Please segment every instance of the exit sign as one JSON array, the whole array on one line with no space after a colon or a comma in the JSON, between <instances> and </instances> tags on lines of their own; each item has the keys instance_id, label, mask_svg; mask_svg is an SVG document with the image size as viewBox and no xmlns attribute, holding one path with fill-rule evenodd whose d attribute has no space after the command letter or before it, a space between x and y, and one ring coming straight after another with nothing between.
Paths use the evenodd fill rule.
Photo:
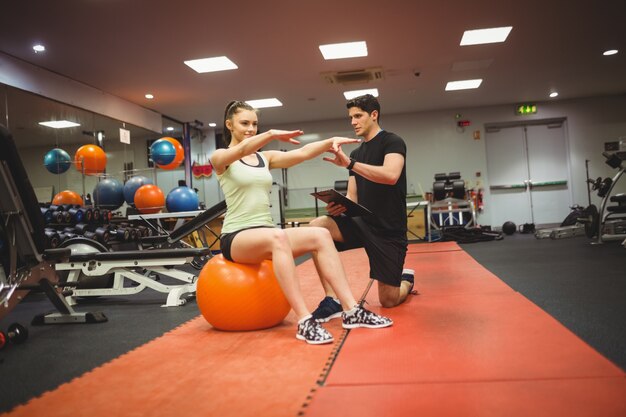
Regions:
<instances>
[{"instance_id":1,"label":"exit sign","mask_svg":"<svg viewBox=\"0 0 626 417\"><path fill-rule=\"evenodd\" d=\"M515 113L517 115L523 115L536 114L537 112L537 106L534 104L520 104L516 106Z\"/></svg>"}]
</instances>

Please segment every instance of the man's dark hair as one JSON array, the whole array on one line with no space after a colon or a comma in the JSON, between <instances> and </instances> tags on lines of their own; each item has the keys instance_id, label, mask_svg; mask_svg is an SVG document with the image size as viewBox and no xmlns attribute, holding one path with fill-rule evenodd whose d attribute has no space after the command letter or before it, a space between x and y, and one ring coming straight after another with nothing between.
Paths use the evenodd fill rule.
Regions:
<instances>
[{"instance_id":1,"label":"man's dark hair","mask_svg":"<svg viewBox=\"0 0 626 417\"><path fill-rule=\"evenodd\" d=\"M346 107L349 109L353 107L357 107L371 115L371 114L375 109L378 113L378 121L380 121L380 105L376 97L370 94L359 96L352 99L347 102Z\"/></svg>"}]
</instances>

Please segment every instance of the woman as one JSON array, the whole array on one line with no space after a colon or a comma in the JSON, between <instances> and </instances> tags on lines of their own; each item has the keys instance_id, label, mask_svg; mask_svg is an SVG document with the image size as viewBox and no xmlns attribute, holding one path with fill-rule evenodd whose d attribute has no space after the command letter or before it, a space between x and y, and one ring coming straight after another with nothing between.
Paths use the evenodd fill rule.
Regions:
<instances>
[{"instance_id":1,"label":"woman","mask_svg":"<svg viewBox=\"0 0 626 417\"><path fill-rule=\"evenodd\" d=\"M298 321L296 337L311 344L332 343L333 337L320 323L313 319L305 304L296 274L295 258L306 253L314 253L322 260L318 268L318 274L332 286L343 308L342 316L344 328L366 327L377 328L393 325L391 320L373 313L358 305L352 294L346 279L344 269L329 232L325 228L309 227L281 229L275 227L269 208L269 193L273 179L268 169L289 167L327 152L336 153L343 144L358 142L357 139L333 138L308 144L300 148L288 152L276 151L258 151L272 140L300 144L295 138L304 132L300 130L289 131L271 130L257 135L258 119L256 111L245 102L233 101L226 107L224 119L224 137L229 148L215 150L210 159L225 196L227 208L221 235L221 248L223 256L230 261L241 263L259 263L266 259L272 259L275 274L286 298L297 315Z\"/></svg>"}]
</instances>

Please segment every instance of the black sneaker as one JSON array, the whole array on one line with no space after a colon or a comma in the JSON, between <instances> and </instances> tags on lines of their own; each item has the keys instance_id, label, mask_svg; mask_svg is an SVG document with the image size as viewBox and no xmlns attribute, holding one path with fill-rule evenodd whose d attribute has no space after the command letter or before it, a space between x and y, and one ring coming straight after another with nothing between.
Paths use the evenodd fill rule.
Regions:
<instances>
[{"instance_id":1,"label":"black sneaker","mask_svg":"<svg viewBox=\"0 0 626 417\"><path fill-rule=\"evenodd\" d=\"M327 322L334 318L341 317L342 309L343 311L341 304L336 301L330 296L326 296L319 304L317 308L312 313L313 318L321 322Z\"/></svg>"},{"instance_id":2,"label":"black sneaker","mask_svg":"<svg viewBox=\"0 0 626 417\"><path fill-rule=\"evenodd\" d=\"M300 340L303 340L310 344L324 344L333 342L333 336L315 319L311 316L298 323L296 338Z\"/></svg>"},{"instance_id":3,"label":"black sneaker","mask_svg":"<svg viewBox=\"0 0 626 417\"><path fill-rule=\"evenodd\" d=\"M401 279L402 281L406 281L410 283L409 292L409 294L418 294L417 290L414 290L414 270L410 269L403 269Z\"/></svg>"},{"instance_id":4,"label":"black sneaker","mask_svg":"<svg viewBox=\"0 0 626 417\"><path fill-rule=\"evenodd\" d=\"M390 326L394 323L392 320L374 313L361 306L356 306L354 309L348 312L343 312L342 316L343 324L343 328L350 329L359 327L376 328L382 328Z\"/></svg>"}]
</instances>

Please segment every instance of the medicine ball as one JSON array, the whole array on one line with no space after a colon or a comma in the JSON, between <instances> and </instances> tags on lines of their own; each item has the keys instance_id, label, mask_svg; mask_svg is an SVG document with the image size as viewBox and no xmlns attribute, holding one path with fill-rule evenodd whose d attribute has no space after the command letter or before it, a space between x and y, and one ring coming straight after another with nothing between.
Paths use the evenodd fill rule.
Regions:
<instances>
[{"instance_id":1,"label":"medicine ball","mask_svg":"<svg viewBox=\"0 0 626 417\"><path fill-rule=\"evenodd\" d=\"M506 234L506 235L510 235L514 234L517 228L515 223L511 221L506 221L502 226L502 232Z\"/></svg>"}]
</instances>

